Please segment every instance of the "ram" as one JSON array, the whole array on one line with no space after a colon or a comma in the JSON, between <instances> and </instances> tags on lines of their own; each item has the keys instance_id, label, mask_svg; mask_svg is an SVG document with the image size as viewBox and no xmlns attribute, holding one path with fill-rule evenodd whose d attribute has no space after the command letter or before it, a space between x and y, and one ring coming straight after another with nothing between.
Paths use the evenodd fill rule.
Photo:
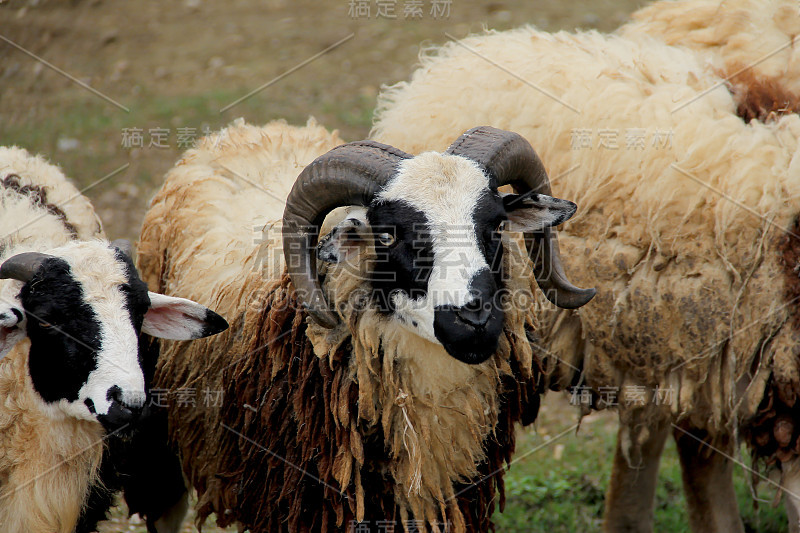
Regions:
<instances>
[{"instance_id":1,"label":"ram","mask_svg":"<svg viewBox=\"0 0 800 533\"><path fill-rule=\"evenodd\" d=\"M593 290L573 287L564 277L554 233L549 229L574 214L575 204L550 197L547 177L532 147L515 134L490 128L477 128L461 136L444 154L428 153L413 157L389 146L367 141L346 144L313 122L299 129L277 121L260 128L238 122L202 141L171 170L146 215L138 252L144 279L169 294L211 300L232 319L230 331L201 346L162 343L156 387L173 390L188 386L225 392L222 406L186 410L169 403L169 434L181 458L184 474L198 492L200 518L215 512L219 526L235 523L254 532L346 530L358 523L374 532L382 528L466 531L485 531L502 489L502 467L514 451L514 423L531 424L538 410L538 358L529 345L536 319L521 302L532 302L535 276L561 306L578 307L593 297ZM534 232L532 248L552 261L533 268L519 241L503 230ZM183 484L152 473L142 486ZM185 503L184 488L171 495L177 510ZM512 183L520 194L501 195L496 188ZM325 237L317 243L322 220L336 208L326 223Z\"/></svg>"},{"instance_id":2,"label":"ram","mask_svg":"<svg viewBox=\"0 0 800 533\"><path fill-rule=\"evenodd\" d=\"M767 123L737 116L737 102L723 78L694 52L651 39L630 39L595 32L550 34L523 28L469 37L428 52L411 80L383 90L372 138L414 153L443 148L453 133L476 122L517 131L539 149L558 195L576 200L583 211L560 232L566 268L579 283L598 285L596 301L574 312L545 305L538 311L551 388L592 387L595 407L617 406L621 423L606 508L605 528L609 531L651 531L656 474L662 447L671 430L677 439L693 531L743 531L731 482L737 430L753 450L755 457L781 470L796 528L797 481L799 364L798 206L800 118L795 114L776 116Z\"/></svg>"},{"instance_id":3,"label":"ram","mask_svg":"<svg viewBox=\"0 0 800 533\"><path fill-rule=\"evenodd\" d=\"M104 242L102 228L89 202L77 192L57 168L19 148L0 148L0 358L0 530L11 533L73 533L96 480L105 434L123 432L133 425L141 412L145 396L144 378L139 358L138 332L176 339L198 338L226 328L224 320L204 307L187 300L149 293L137 274L124 242Z\"/></svg>"}]
</instances>

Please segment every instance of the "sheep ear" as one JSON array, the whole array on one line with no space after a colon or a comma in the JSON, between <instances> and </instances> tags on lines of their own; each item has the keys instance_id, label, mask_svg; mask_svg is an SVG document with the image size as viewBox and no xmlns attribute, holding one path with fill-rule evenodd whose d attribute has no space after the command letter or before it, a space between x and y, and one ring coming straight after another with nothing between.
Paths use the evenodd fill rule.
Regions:
<instances>
[{"instance_id":1,"label":"sheep ear","mask_svg":"<svg viewBox=\"0 0 800 533\"><path fill-rule=\"evenodd\" d=\"M365 218L350 217L340 222L326 235L321 239L317 246L317 257L321 260L328 263L336 263L345 262L357 256L363 245L368 244L368 237L372 235Z\"/></svg>"},{"instance_id":2,"label":"sheep ear","mask_svg":"<svg viewBox=\"0 0 800 533\"><path fill-rule=\"evenodd\" d=\"M514 232L531 232L540 231L548 227L559 225L573 216L577 208L575 203L542 194L529 193L524 195L512 194L502 194L503 203L509 218L507 229Z\"/></svg>"},{"instance_id":3,"label":"sheep ear","mask_svg":"<svg viewBox=\"0 0 800 533\"><path fill-rule=\"evenodd\" d=\"M4 303L0 303L0 359L6 356L18 342L27 336L25 325L25 316L22 308L10 305Z\"/></svg>"},{"instance_id":4,"label":"sheep ear","mask_svg":"<svg viewBox=\"0 0 800 533\"><path fill-rule=\"evenodd\" d=\"M185 340L196 339L216 334L228 328L227 322L219 315L205 307L191 300L149 292L150 307L145 315L142 327L142 332L156 337L173 340Z\"/></svg>"}]
</instances>

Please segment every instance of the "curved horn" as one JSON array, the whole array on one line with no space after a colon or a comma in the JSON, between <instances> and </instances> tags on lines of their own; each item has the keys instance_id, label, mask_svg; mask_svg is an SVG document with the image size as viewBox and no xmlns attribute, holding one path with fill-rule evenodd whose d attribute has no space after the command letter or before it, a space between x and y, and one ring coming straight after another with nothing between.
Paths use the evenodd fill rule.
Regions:
<instances>
[{"instance_id":1,"label":"curved horn","mask_svg":"<svg viewBox=\"0 0 800 533\"><path fill-rule=\"evenodd\" d=\"M0 279L13 279L28 283L45 260L55 257L39 252L25 252L12 256L0 265Z\"/></svg>"},{"instance_id":2,"label":"curved horn","mask_svg":"<svg viewBox=\"0 0 800 533\"><path fill-rule=\"evenodd\" d=\"M127 256L131 258L133 257L133 248L132 244L129 240L125 239L117 239L111 242L111 246L120 250Z\"/></svg>"},{"instance_id":3,"label":"curved horn","mask_svg":"<svg viewBox=\"0 0 800 533\"><path fill-rule=\"evenodd\" d=\"M383 186L394 174L399 163L412 156L393 147L372 141L360 141L339 146L317 158L302 171L288 196L283 217L283 247L287 268L299 300L304 303L310 316L319 324L327 328L334 328L338 321L336 315L328 309L328 305L322 292L316 270L316 246L319 234L319 227L328 213L337 207L349 205L368 206Z\"/></svg>"},{"instance_id":4,"label":"curved horn","mask_svg":"<svg viewBox=\"0 0 800 533\"><path fill-rule=\"evenodd\" d=\"M463 134L448 148L447 153L464 156L474 161L483 167L498 187L509 183L521 194L529 191L552 195L548 177L541 161L528 141L518 134L486 126L481 126L469 130ZM581 289L571 284L564 273L556 234L552 228L545 228L542 232L526 233L525 239L534 267L534 273L538 284L548 299L557 306L570 309L581 307L590 301L596 293L595 289Z\"/></svg>"}]
</instances>

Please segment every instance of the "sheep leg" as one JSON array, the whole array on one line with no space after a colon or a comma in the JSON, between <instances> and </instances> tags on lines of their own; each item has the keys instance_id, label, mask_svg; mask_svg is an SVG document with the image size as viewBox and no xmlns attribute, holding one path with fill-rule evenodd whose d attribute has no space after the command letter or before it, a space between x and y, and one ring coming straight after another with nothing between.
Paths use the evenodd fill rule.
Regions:
<instances>
[{"instance_id":1,"label":"sheep leg","mask_svg":"<svg viewBox=\"0 0 800 533\"><path fill-rule=\"evenodd\" d=\"M785 507L789 524L789 533L800 533L800 499L785 493ZM797 494L796 490L800 490L800 480L794 480L793 488L788 489Z\"/></svg>"},{"instance_id":2,"label":"sheep leg","mask_svg":"<svg viewBox=\"0 0 800 533\"><path fill-rule=\"evenodd\" d=\"M631 447L631 430L626 424L622 424L618 432L616 448L610 483L606 497L604 527L605 533L648 533L653 531L653 518L655 494L659 463L664 444L669 433L668 426L663 422L652 427L640 428L636 447Z\"/></svg>"},{"instance_id":3,"label":"sheep leg","mask_svg":"<svg viewBox=\"0 0 800 533\"><path fill-rule=\"evenodd\" d=\"M789 533L800 533L800 459L796 458L792 460L781 464L781 469L783 473L781 480L781 484L784 494L784 503L789 523Z\"/></svg>"},{"instance_id":4,"label":"sheep leg","mask_svg":"<svg viewBox=\"0 0 800 533\"><path fill-rule=\"evenodd\" d=\"M152 523L152 526L147 526L157 533L179 533L189 508L188 490L180 498L178 502L171 507L162 515Z\"/></svg>"},{"instance_id":5,"label":"sheep leg","mask_svg":"<svg viewBox=\"0 0 800 533\"><path fill-rule=\"evenodd\" d=\"M716 533L744 533L744 528L740 516L733 483L733 471L734 463L728 458L735 452L732 438L724 438L714 443L715 450L692 436L704 437L703 432L689 429L689 434L676 429L674 434L681 462L683 485L687 503L690 526L693 532Z\"/></svg>"}]
</instances>

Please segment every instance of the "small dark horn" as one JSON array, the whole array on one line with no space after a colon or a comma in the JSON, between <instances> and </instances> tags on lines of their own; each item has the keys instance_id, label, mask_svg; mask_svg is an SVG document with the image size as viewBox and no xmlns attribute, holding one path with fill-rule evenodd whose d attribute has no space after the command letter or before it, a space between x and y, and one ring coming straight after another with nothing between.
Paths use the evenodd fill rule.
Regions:
<instances>
[{"instance_id":1,"label":"small dark horn","mask_svg":"<svg viewBox=\"0 0 800 533\"><path fill-rule=\"evenodd\" d=\"M510 184L521 194L530 191L551 195L550 183L542 162L528 141L518 134L486 126L481 126L469 130L463 134L448 148L447 153L458 155L471 159L483 167L497 187ZM581 307L590 301L596 293L595 289L582 289L571 284L564 273L556 233L550 228L546 228L542 232L526 233L525 238L534 267L534 274L539 286L550 301L559 307L571 309Z\"/></svg>"},{"instance_id":2,"label":"small dark horn","mask_svg":"<svg viewBox=\"0 0 800 533\"><path fill-rule=\"evenodd\" d=\"M111 246L120 250L127 256L131 258L133 257L133 247L130 241L126 239L117 239L111 242Z\"/></svg>"},{"instance_id":3,"label":"small dark horn","mask_svg":"<svg viewBox=\"0 0 800 533\"><path fill-rule=\"evenodd\" d=\"M319 228L327 214L335 208L350 205L368 206L386 183L395 173L400 162L412 156L393 147L372 141L359 141L339 146L317 158L301 172L288 196L283 217L283 247L287 268L299 300L306 306L309 315L319 324L327 328L334 328L338 322L338 317L330 310L322 292L316 269L316 246L319 234Z\"/></svg>"},{"instance_id":4,"label":"small dark horn","mask_svg":"<svg viewBox=\"0 0 800 533\"><path fill-rule=\"evenodd\" d=\"M39 252L25 252L12 256L0 265L0 279L13 279L28 283L45 260L55 257Z\"/></svg>"}]
</instances>

